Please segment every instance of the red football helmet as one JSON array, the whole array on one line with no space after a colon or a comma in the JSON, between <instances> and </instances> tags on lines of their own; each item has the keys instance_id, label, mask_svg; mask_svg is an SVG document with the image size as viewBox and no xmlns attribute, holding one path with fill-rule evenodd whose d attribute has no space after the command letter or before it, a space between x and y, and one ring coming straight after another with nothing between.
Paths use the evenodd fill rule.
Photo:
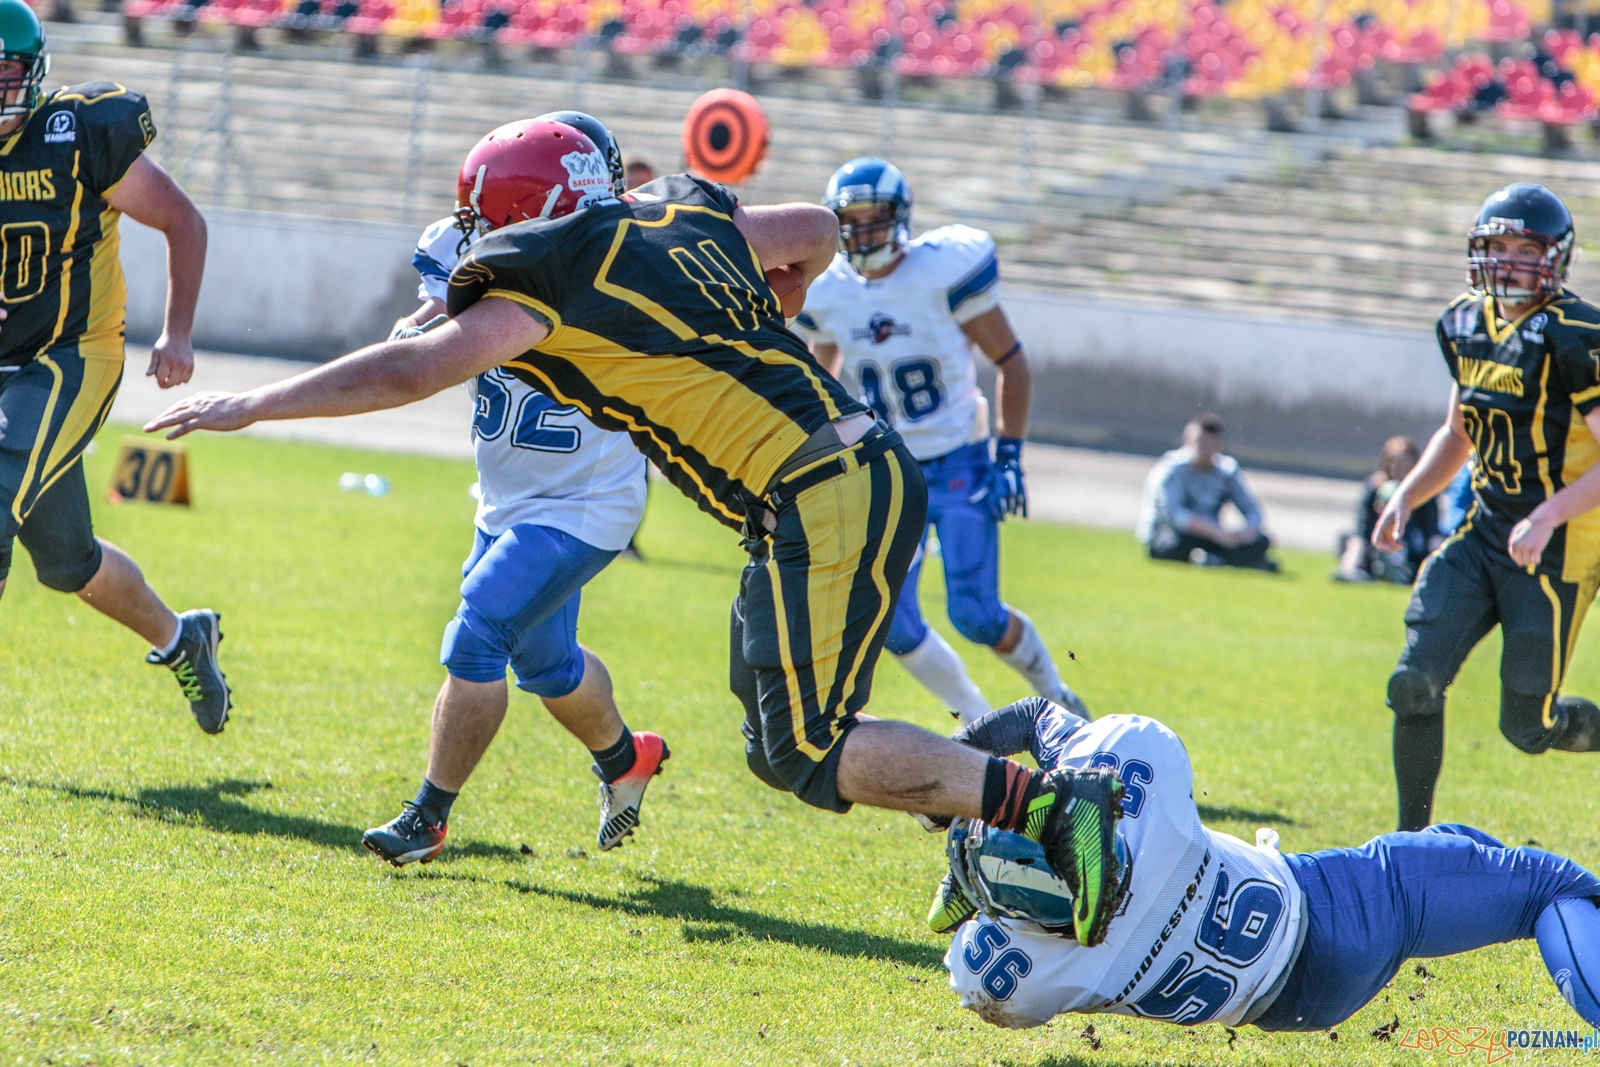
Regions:
<instances>
[{"instance_id":1,"label":"red football helmet","mask_svg":"<svg viewBox=\"0 0 1600 1067\"><path fill-rule=\"evenodd\" d=\"M459 172L456 217L461 230L483 232L524 220L561 217L591 203L615 196L605 156L587 135L568 125L549 121L522 120L499 127L482 138L468 154Z\"/></svg>"}]
</instances>

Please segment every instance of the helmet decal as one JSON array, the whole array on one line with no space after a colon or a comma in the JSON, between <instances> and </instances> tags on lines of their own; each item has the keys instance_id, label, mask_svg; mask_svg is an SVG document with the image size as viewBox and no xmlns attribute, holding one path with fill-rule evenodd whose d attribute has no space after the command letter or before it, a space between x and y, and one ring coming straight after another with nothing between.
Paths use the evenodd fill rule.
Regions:
<instances>
[{"instance_id":1,"label":"helmet decal","mask_svg":"<svg viewBox=\"0 0 1600 1067\"><path fill-rule=\"evenodd\" d=\"M547 120L522 120L499 127L483 137L464 159L457 180L457 224L466 236L529 220L559 218L597 203L614 199L613 186L606 156L586 133L566 124Z\"/></svg>"},{"instance_id":2,"label":"helmet decal","mask_svg":"<svg viewBox=\"0 0 1600 1067\"><path fill-rule=\"evenodd\" d=\"M580 194L579 207L598 200L609 199L613 194L611 177L602 154L598 151L593 152L575 151L561 157L560 161L569 176L568 187Z\"/></svg>"}]
</instances>

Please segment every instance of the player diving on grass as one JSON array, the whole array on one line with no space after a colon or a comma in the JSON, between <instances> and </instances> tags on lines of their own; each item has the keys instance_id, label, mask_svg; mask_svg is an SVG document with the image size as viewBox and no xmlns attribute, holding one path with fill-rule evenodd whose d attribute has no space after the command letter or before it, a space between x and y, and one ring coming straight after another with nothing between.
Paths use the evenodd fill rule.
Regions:
<instances>
[{"instance_id":1,"label":"player diving on grass","mask_svg":"<svg viewBox=\"0 0 1600 1067\"><path fill-rule=\"evenodd\" d=\"M898 436L827 374L784 322L804 300L804 285L825 271L838 245L838 220L823 206L802 204L744 208L726 188L686 175L667 175L619 197L567 193L570 184L586 189L605 163L592 148L546 143L536 218L495 230L477 240L450 275L447 322L421 336L379 343L279 383L238 394L198 393L150 422L179 436L200 429L237 430L259 420L342 415L402 405L500 367L607 430L626 431L673 484L724 525L741 532L750 558L730 617L730 685L744 707L746 761L760 779L817 807L843 813L855 804L977 817L1041 842L1050 861L1093 913L1116 814L1115 779L1104 769L1043 772L979 753L918 727L862 715L899 589L926 526L926 492L919 467Z\"/></svg>"},{"instance_id":2,"label":"player diving on grass","mask_svg":"<svg viewBox=\"0 0 1600 1067\"><path fill-rule=\"evenodd\" d=\"M1437 338L1453 381L1446 419L1378 518L1372 541L1382 551L1398 550L1412 509L1445 490L1470 455L1476 458L1472 505L1457 532L1423 564L1406 614L1407 644L1388 683L1387 701L1395 716L1393 746L1400 830L1417 830L1431 822L1434 793L1443 759L1445 695L1467 655L1498 623L1502 629L1500 729L1524 753L1600 749L1600 708L1585 698L1559 695L1563 677L1600 577L1600 405L1600 309L1564 289L1575 237L1571 216L1560 199L1542 186L1518 183L1495 192L1482 205L1468 239L1470 291L1454 300L1438 322Z\"/></svg>"},{"instance_id":3,"label":"player diving on grass","mask_svg":"<svg viewBox=\"0 0 1600 1067\"><path fill-rule=\"evenodd\" d=\"M26 547L42 585L76 596L152 644L146 662L171 668L200 728L211 735L223 731L232 702L218 661L219 616L208 608L175 615L147 584L138 565L115 545L95 537L81 458L109 413L123 374L126 294L119 256L118 222L123 213L163 233L169 246L164 330L152 349L148 373L165 389L188 381L194 368L190 336L204 265L207 229L200 213L167 174L142 153L157 134L144 97L112 82L94 82L42 92L49 65L41 23L23 0L0 0L0 347L0 595L9 576L14 540Z\"/></svg>"},{"instance_id":4,"label":"player diving on grass","mask_svg":"<svg viewBox=\"0 0 1600 1067\"><path fill-rule=\"evenodd\" d=\"M797 324L821 364L898 433L919 464L928 488L928 528L937 531L945 578L949 618L962 637L989 648L1040 694L1086 715L1081 699L1061 681L1058 669L1031 619L1000 601L998 524L1011 514L1027 515L1027 500L1020 458L1032 398L1028 359L999 302L999 272L995 245L988 233L955 224L910 237L912 191L901 170L883 160L864 156L846 163L831 176L822 202L840 218L840 249L826 271L811 286ZM922 619L917 594L926 538L911 567L884 645L914 677L964 722L991 710L956 651ZM977 386L974 347L994 364L998 436L991 455L988 404Z\"/></svg>"},{"instance_id":5,"label":"player diving on grass","mask_svg":"<svg viewBox=\"0 0 1600 1067\"><path fill-rule=\"evenodd\" d=\"M362 835L365 847L397 866L433 860L443 848L451 806L494 737L508 708L507 666L514 670L519 688L539 696L554 718L590 750L600 783L599 849L613 849L634 832L647 786L670 753L660 735L629 731L616 706L610 676L602 660L576 641L582 587L628 545L645 504L645 461L626 434L599 430L572 406L561 406L502 368L488 368L467 384L476 404L472 432L479 481L474 546L463 568L462 600L444 635L440 659L449 672L434 705L427 772L416 796L395 819ZM427 227L412 260L421 275L418 310L396 324L395 337L418 336L444 320L449 274L467 248L483 234L546 211L550 184L539 180L551 145L582 153L598 147L605 162L562 193L569 205L621 194L623 173L620 153L608 128L582 112L559 112L502 126L484 137L465 159L458 181L458 212Z\"/></svg>"},{"instance_id":6,"label":"player diving on grass","mask_svg":"<svg viewBox=\"0 0 1600 1067\"><path fill-rule=\"evenodd\" d=\"M999 757L1029 751L1042 768L1111 768L1125 785L1113 864L1105 871L1108 921L1087 947L1071 889L1049 873L1037 843L968 819L953 821L946 839L950 869L936 896L929 924L956 934L944 961L962 1004L995 1026L1039 1027L1060 1013L1112 1013L1185 1025L1249 1023L1269 1032L1331 1029L1377 996L1409 958L1446 956L1501 942L1535 938L1560 994L1590 1025L1600 1025L1600 880L1572 860L1533 848L1508 848L1480 830L1455 825L1381 835L1359 847L1280 855L1274 831L1258 831L1256 846L1203 826L1193 796L1192 769L1182 741L1158 720L1119 714L1090 723L1041 698L1028 698L963 727L956 740Z\"/></svg>"}]
</instances>

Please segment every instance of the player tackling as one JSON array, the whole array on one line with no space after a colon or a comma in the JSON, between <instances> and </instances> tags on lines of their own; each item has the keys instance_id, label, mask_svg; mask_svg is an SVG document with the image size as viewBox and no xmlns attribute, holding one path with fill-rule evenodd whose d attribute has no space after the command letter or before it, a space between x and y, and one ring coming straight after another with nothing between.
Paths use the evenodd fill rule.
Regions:
<instances>
[{"instance_id":1,"label":"player tackling","mask_svg":"<svg viewBox=\"0 0 1600 1067\"><path fill-rule=\"evenodd\" d=\"M939 931L959 925L945 960L952 987L984 1021L1010 1028L1038 1027L1060 1013L1112 1013L1185 1025L1249 1023L1267 1031L1312 1031L1333 1028L1379 994L1407 959L1449 955L1505 941L1535 938L1561 996L1591 1025L1600 1025L1600 880L1573 861L1533 848L1511 848L1468 826L1446 826L1381 835L1361 847L1280 855L1273 831L1260 830L1256 846L1202 826L1194 800L1191 765L1181 740L1160 722L1143 716L1114 714L1091 724L1042 699L1032 698L992 713L958 732L957 739L1000 757L1030 751L1041 767L1112 768L1126 786L1116 854L1120 868L1103 942L1091 948L1075 937L1073 892L1045 869L1036 843L962 819L951 826L946 847L952 865L929 921Z\"/></svg>"},{"instance_id":2,"label":"player tackling","mask_svg":"<svg viewBox=\"0 0 1600 1067\"><path fill-rule=\"evenodd\" d=\"M901 436L921 467L929 495L929 528L937 531L945 578L949 617L960 635L991 650L1042 695L1087 715L1079 696L1065 686L1038 630L1025 614L1002 603L999 593L999 524L1009 514L1027 515L1027 500L1020 459L1032 397L1028 359L999 302L999 271L995 245L989 234L963 225L944 226L911 239L912 191L901 170L884 160L863 156L840 167L829 180L823 202L841 220L839 254L810 288L797 327L811 342L818 360ZM922 617L917 595L926 538L906 579L885 646L913 676L965 722L991 709L957 653ZM997 437L992 456L988 407L976 381L974 347L996 367Z\"/></svg>"},{"instance_id":3,"label":"player tackling","mask_svg":"<svg viewBox=\"0 0 1600 1067\"><path fill-rule=\"evenodd\" d=\"M597 152L550 151L539 217L497 229L477 241L450 276L448 322L420 336L377 344L281 382L239 394L197 393L150 422L178 436L198 429L237 430L259 420L352 414L411 402L500 366L608 430L625 431L675 485L722 524L741 531L750 557L732 611L730 683L745 709L746 757L754 774L814 806L843 813L856 803L980 818L1042 842L1051 865L1077 892L1087 930L1101 920L1118 791L1110 772L1063 769L1049 774L978 753L916 726L862 716L896 597L926 524L926 493L918 465L895 433L843 390L784 325L785 313L764 272L813 280L831 263L839 238L836 218L821 206L798 204L746 209L726 188L685 175L665 176L620 197L581 203L561 191L606 170Z\"/></svg>"},{"instance_id":4,"label":"player tackling","mask_svg":"<svg viewBox=\"0 0 1600 1067\"><path fill-rule=\"evenodd\" d=\"M576 641L582 587L630 543L645 504L645 461L625 434L599 430L571 406L562 406L502 369L489 369L467 384L476 404L472 432L479 481L474 546L463 568L462 602L444 634L440 659L449 672L434 707L427 772L416 796L395 819L362 835L367 848L395 865L433 860L443 848L452 805L502 723L508 707L507 666L514 670L519 688L537 695L556 719L590 750L600 782L599 849L616 848L639 824L644 791L670 754L661 736L628 730L617 707L605 663ZM443 321L449 275L463 251L482 235L538 212L551 184L539 178L552 147L601 152L607 169L567 195L581 204L623 193L622 159L610 130L583 112L560 112L504 125L484 137L468 156L458 177L459 212L426 228L412 260L420 275L420 308L397 324L396 336L415 336Z\"/></svg>"},{"instance_id":5,"label":"player tackling","mask_svg":"<svg viewBox=\"0 0 1600 1067\"><path fill-rule=\"evenodd\" d=\"M111 82L94 82L41 92L49 65L40 21L22 0L0 0L0 347L0 594L9 575L14 540L28 549L38 580L50 589L78 595L85 603L137 633L152 646L146 662L171 668L202 731L221 733L231 706L230 692L217 660L220 616L207 608L175 615L148 585L135 561L114 545L94 536L81 457L110 412L123 373L126 294L119 256L118 222L123 213L165 234L168 247L167 302L163 333L153 347L148 371L164 389L189 381L193 367L190 333L204 266L207 230L201 214L165 172L142 153L156 135L145 98Z\"/></svg>"},{"instance_id":6,"label":"player tackling","mask_svg":"<svg viewBox=\"0 0 1600 1067\"><path fill-rule=\"evenodd\" d=\"M1407 645L1388 683L1388 703L1395 715L1393 749L1401 831L1427 826L1443 758L1445 694L1469 652L1498 624L1502 629L1500 729L1524 753L1600 749L1600 707L1583 698L1559 695L1563 677L1600 577L1600 392L1600 310L1564 289L1575 240L1572 218L1561 200L1542 186L1518 183L1495 192L1482 205L1468 239L1470 291L1453 301L1438 323L1436 336L1453 381L1446 419L1379 517L1372 543L1385 552L1399 548L1411 510L1444 490L1470 455L1475 456L1474 502L1457 533L1425 562L1406 613Z\"/></svg>"}]
</instances>

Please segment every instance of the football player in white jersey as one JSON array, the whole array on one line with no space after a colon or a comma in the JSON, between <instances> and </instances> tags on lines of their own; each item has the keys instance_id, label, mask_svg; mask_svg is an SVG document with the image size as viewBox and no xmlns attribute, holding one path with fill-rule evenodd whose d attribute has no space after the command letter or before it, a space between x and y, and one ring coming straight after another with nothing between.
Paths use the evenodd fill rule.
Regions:
<instances>
[{"instance_id":1,"label":"football player in white jersey","mask_svg":"<svg viewBox=\"0 0 1600 1067\"><path fill-rule=\"evenodd\" d=\"M999 599L999 523L1009 514L1026 514L1027 504L1020 459L1032 393L1028 360L999 303L997 250L989 234L966 226L945 226L910 239L911 189L900 170L884 160L863 157L843 165L831 177L823 202L839 216L841 249L827 272L812 283L796 327L808 338L820 363L899 432L924 472L929 494L929 526L937 531L944 566L949 617L961 636L990 648L1043 695L1087 715L1077 695L1062 683L1056 665L1031 619ZM953 648L922 619L917 595L922 559L921 550L908 575L885 646L911 674L965 723L991 709ZM988 404L977 386L974 347L996 365L997 439L991 456Z\"/></svg>"},{"instance_id":2,"label":"football player in white jersey","mask_svg":"<svg viewBox=\"0 0 1600 1067\"><path fill-rule=\"evenodd\" d=\"M416 798L393 821L365 832L362 843L395 866L432 860L442 850L451 804L491 742L508 707L507 665L516 673L518 687L540 696L549 712L591 751L601 782L599 848L613 849L634 831L646 787L670 753L658 734L629 732L614 702L610 677L602 661L575 640L582 586L628 545L644 511L646 462L625 434L599 430L572 407L561 406L509 374L491 369L467 384L477 404L472 429L478 475L475 545L463 568L462 602L444 634L441 658L449 673L434 707L428 771ZM463 164L458 213L425 229L412 260L421 277L419 310L396 324L395 336L411 336L442 320L450 271L477 235L553 206L523 203L528 147L544 137L587 137L606 155L605 172L572 175L568 184L583 204L622 193L622 159L610 131L596 119L578 112L560 112L503 126L482 139Z\"/></svg>"},{"instance_id":3,"label":"football player in white jersey","mask_svg":"<svg viewBox=\"0 0 1600 1067\"><path fill-rule=\"evenodd\" d=\"M951 825L946 847L952 865L928 919L937 931L958 928L944 962L963 1005L991 1024L1013 1028L1035 1027L1064 1012L1108 1012L1186 1025L1250 1023L1269 1031L1330 1029L1378 995L1407 959L1446 955L1533 936L1562 996L1591 1026L1600 1024L1600 880L1571 860L1532 848L1509 848L1478 830L1453 824L1379 836L1362 847L1280 855L1275 831L1259 830L1255 846L1203 826L1193 798L1191 766L1181 740L1158 721L1137 715L1106 716L1092 724L1040 698L1028 698L964 727L955 739L998 756L1030 751L1041 767L1110 767L1124 785L1116 862L1101 881L1113 895L1103 929L1085 928L1065 884L1053 876L1031 840L961 819Z\"/></svg>"}]
</instances>

